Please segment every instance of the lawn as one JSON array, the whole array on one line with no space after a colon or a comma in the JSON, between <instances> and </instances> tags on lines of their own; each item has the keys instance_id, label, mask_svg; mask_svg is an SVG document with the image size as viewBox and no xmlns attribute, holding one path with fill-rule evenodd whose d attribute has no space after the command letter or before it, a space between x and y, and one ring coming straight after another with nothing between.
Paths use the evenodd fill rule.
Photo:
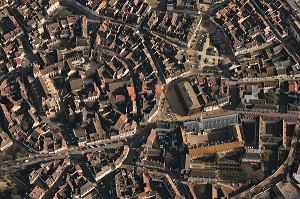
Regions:
<instances>
[{"instance_id":1,"label":"lawn","mask_svg":"<svg viewBox=\"0 0 300 199\"><path fill-rule=\"evenodd\" d=\"M214 52L213 54L211 49L207 49L206 51L206 55L215 55L215 54Z\"/></svg>"},{"instance_id":2,"label":"lawn","mask_svg":"<svg viewBox=\"0 0 300 199\"><path fill-rule=\"evenodd\" d=\"M53 45L52 50L64 50L66 47L62 45L56 45L58 46L54 46Z\"/></svg>"},{"instance_id":3,"label":"lawn","mask_svg":"<svg viewBox=\"0 0 300 199\"><path fill-rule=\"evenodd\" d=\"M84 69L83 64L79 64L81 65L75 67L75 70L78 71L84 71Z\"/></svg>"},{"instance_id":4,"label":"lawn","mask_svg":"<svg viewBox=\"0 0 300 199\"><path fill-rule=\"evenodd\" d=\"M210 46L214 46L219 49L220 45L220 39L216 36L214 34L210 34Z\"/></svg>"},{"instance_id":5,"label":"lawn","mask_svg":"<svg viewBox=\"0 0 300 199\"><path fill-rule=\"evenodd\" d=\"M231 159L223 158L219 160L218 163L219 164L239 164L240 166L241 162L242 161L232 159L231 161Z\"/></svg>"},{"instance_id":6,"label":"lawn","mask_svg":"<svg viewBox=\"0 0 300 199\"><path fill-rule=\"evenodd\" d=\"M221 158L218 162L218 164L236 164L240 165L241 163L241 154L238 154L224 158Z\"/></svg>"},{"instance_id":7,"label":"lawn","mask_svg":"<svg viewBox=\"0 0 300 199\"><path fill-rule=\"evenodd\" d=\"M271 171L269 167L270 159L271 152L267 152L263 154L263 158L264 172L265 177L269 176L271 175Z\"/></svg>"},{"instance_id":8,"label":"lawn","mask_svg":"<svg viewBox=\"0 0 300 199\"><path fill-rule=\"evenodd\" d=\"M263 45L265 42L262 38L261 36L257 36L256 39L258 46Z\"/></svg>"},{"instance_id":9,"label":"lawn","mask_svg":"<svg viewBox=\"0 0 300 199\"><path fill-rule=\"evenodd\" d=\"M16 144L10 147L6 150L4 152L0 152L0 166L3 162L8 161L14 160L16 159L26 157L28 156L28 153L25 148L22 147ZM1 128L0 131L1 133Z\"/></svg>"},{"instance_id":10,"label":"lawn","mask_svg":"<svg viewBox=\"0 0 300 199\"><path fill-rule=\"evenodd\" d=\"M221 180L237 182L245 182L245 175L244 175L242 170L219 170L219 177Z\"/></svg>"},{"instance_id":11,"label":"lawn","mask_svg":"<svg viewBox=\"0 0 300 199\"><path fill-rule=\"evenodd\" d=\"M64 85L64 77L60 76L58 77L54 77L53 81L54 83L54 87L57 89L62 89Z\"/></svg>"},{"instance_id":12,"label":"lawn","mask_svg":"<svg viewBox=\"0 0 300 199\"><path fill-rule=\"evenodd\" d=\"M59 12L58 16L60 19L67 18L65 17L69 16L73 14L67 10L61 10L63 11Z\"/></svg>"},{"instance_id":13,"label":"lawn","mask_svg":"<svg viewBox=\"0 0 300 199\"><path fill-rule=\"evenodd\" d=\"M212 160L205 159L207 160L199 159L195 159L191 161L191 163L196 164L202 164L208 167L215 166L215 162Z\"/></svg>"}]
</instances>

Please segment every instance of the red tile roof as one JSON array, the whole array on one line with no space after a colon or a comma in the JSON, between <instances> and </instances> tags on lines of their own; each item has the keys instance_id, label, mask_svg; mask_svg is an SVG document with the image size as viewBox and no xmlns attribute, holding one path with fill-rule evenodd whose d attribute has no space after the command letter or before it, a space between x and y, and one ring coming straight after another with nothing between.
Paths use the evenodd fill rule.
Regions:
<instances>
[{"instance_id":1,"label":"red tile roof","mask_svg":"<svg viewBox=\"0 0 300 199\"><path fill-rule=\"evenodd\" d=\"M146 85L142 85L142 91L146 91L148 89Z\"/></svg>"},{"instance_id":2,"label":"red tile roof","mask_svg":"<svg viewBox=\"0 0 300 199\"><path fill-rule=\"evenodd\" d=\"M20 58L16 58L14 59L17 65L21 65L22 61Z\"/></svg>"},{"instance_id":3,"label":"red tile roof","mask_svg":"<svg viewBox=\"0 0 300 199\"><path fill-rule=\"evenodd\" d=\"M288 81L289 87L289 92L293 92L297 90L297 82L294 80L290 80Z\"/></svg>"},{"instance_id":4,"label":"red tile roof","mask_svg":"<svg viewBox=\"0 0 300 199\"><path fill-rule=\"evenodd\" d=\"M127 117L123 114L121 115L120 116L118 120L115 125L115 126L118 130L122 129L122 128L124 125L127 119Z\"/></svg>"},{"instance_id":5,"label":"red tile roof","mask_svg":"<svg viewBox=\"0 0 300 199\"><path fill-rule=\"evenodd\" d=\"M154 141L156 137L156 130L154 129L152 129L150 134L147 139L147 144L153 144Z\"/></svg>"},{"instance_id":6,"label":"red tile roof","mask_svg":"<svg viewBox=\"0 0 300 199\"><path fill-rule=\"evenodd\" d=\"M131 100L135 100L136 96L135 92L134 87L127 87L128 94L131 99Z\"/></svg>"},{"instance_id":7,"label":"red tile roof","mask_svg":"<svg viewBox=\"0 0 300 199\"><path fill-rule=\"evenodd\" d=\"M74 24L76 21L76 17L72 16L68 16L67 19L69 25Z\"/></svg>"},{"instance_id":8,"label":"red tile roof","mask_svg":"<svg viewBox=\"0 0 300 199\"><path fill-rule=\"evenodd\" d=\"M141 79L145 77L144 76L143 72L141 72L140 71L139 76Z\"/></svg>"},{"instance_id":9,"label":"red tile roof","mask_svg":"<svg viewBox=\"0 0 300 199\"><path fill-rule=\"evenodd\" d=\"M116 100L117 102L124 101L125 101L125 96L123 95L116 95Z\"/></svg>"},{"instance_id":10,"label":"red tile roof","mask_svg":"<svg viewBox=\"0 0 300 199\"><path fill-rule=\"evenodd\" d=\"M155 93L162 93L162 85L158 84L155 86Z\"/></svg>"}]
</instances>

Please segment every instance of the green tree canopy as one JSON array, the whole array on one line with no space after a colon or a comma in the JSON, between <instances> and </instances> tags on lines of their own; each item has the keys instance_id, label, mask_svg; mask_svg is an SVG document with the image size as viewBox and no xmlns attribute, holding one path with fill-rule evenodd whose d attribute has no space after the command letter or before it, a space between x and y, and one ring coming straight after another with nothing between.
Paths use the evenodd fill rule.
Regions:
<instances>
[{"instance_id":1,"label":"green tree canopy","mask_svg":"<svg viewBox=\"0 0 300 199\"><path fill-rule=\"evenodd\" d=\"M274 90L272 89L270 89L266 95L266 99L267 103L277 103L278 98Z\"/></svg>"}]
</instances>

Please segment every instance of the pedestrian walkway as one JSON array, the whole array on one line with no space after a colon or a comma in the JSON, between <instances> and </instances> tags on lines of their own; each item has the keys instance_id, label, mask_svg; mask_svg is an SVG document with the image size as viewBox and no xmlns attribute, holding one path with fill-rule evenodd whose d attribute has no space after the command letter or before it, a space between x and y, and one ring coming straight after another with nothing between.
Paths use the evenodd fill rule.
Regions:
<instances>
[{"instance_id":1,"label":"pedestrian walkway","mask_svg":"<svg viewBox=\"0 0 300 199\"><path fill-rule=\"evenodd\" d=\"M208 35L204 44L203 49L202 51L198 51L197 53L198 57L199 55L201 56L200 65L202 68L206 66L217 65L219 60L223 60L225 58L217 55L208 55L206 54L207 50L210 46L210 39L209 35ZM205 59L210 60L216 60L213 62L217 64L212 64L204 63L204 61Z\"/></svg>"}]
</instances>

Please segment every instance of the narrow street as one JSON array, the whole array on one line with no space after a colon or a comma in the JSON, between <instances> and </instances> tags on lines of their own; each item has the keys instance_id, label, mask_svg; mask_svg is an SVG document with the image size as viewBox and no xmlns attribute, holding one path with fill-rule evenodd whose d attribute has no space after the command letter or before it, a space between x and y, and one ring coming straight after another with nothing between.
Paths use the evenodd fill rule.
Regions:
<instances>
[{"instance_id":1,"label":"narrow street","mask_svg":"<svg viewBox=\"0 0 300 199\"><path fill-rule=\"evenodd\" d=\"M136 158L138 157L138 150L142 148L141 147L143 143L143 139L145 136L145 138L149 136L151 130L154 126L156 124L152 123L154 124L149 124L145 127L144 128L140 127L137 131L137 132L134 136L132 140L131 140L129 145L130 149L129 153L126 159L123 163L123 164L128 165L135 165Z\"/></svg>"},{"instance_id":2,"label":"narrow street","mask_svg":"<svg viewBox=\"0 0 300 199\"><path fill-rule=\"evenodd\" d=\"M287 175L289 171L289 167L291 166L293 162L297 144L298 143L299 135L299 123L297 123L295 130L295 137L294 135L291 142L291 146L288 157L287 158L283 164L270 176L265 179L258 184L254 186L249 189L232 197L233 199L237 199L251 197L251 193L253 196L253 194L261 192L265 186L266 187L268 185L273 184L273 185L283 180Z\"/></svg>"},{"instance_id":3,"label":"narrow street","mask_svg":"<svg viewBox=\"0 0 300 199\"><path fill-rule=\"evenodd\" d=\"M143 43L145 50L145 52L147 56L150 61L150 63L152 62L154 66L153 70L156 71L157 71L157 75L159 76L160 81L164 84L166 84L166 78L159 64L155 58L153 53L151 49L150 50L149 45L147 41L147 39L146 41L144 37L143 39Z\"/></svg>"},{"instance_id":4,"label":"narrow street","mask_svg":"<svg viewBox=\"0 0 300 199\"><path fill-rule=\"evenodd\" d=\"M60 159L64 159L69 156L74 155L80 155L82 156L83 154L101 150L106 149L111 149L124 146L124 142L120 141L119 142L106 144L105 146L101 146L92 148L81 149L80 147L70 147L65 151L61 151L60 153L56 154L37 154L33 156L30 158L22 158L19 160L17 159L12 161L2 162L4 163L0 166L0 170L5 171L11 171L23 169L31 167L32 165L39 164L43 162L48 162L54 160Z\"/></svg>"},{"instance_id":5,"label":"narrow street","mask_svg":"<svg viewBox=\"0 0 300 199\"><path fill-rule=\"evenodd\" d=\"M5 61L1 62L5 71L1 77L0 82L6 78L1 87L1 111L3 131L17 144L26 148L28 157L11 147L11 140L4 138L9 146L1 150L7 161L1 162L0 171L8 177L7 187L15 186L28 197L30 192L40 199L67 197L104 198L110 199L136 197L148 198L153 192L163 198L180 198L195 199L207 196L205 191L212 195L231 189L230 198L249 198L285 179L298 164L295 156L299 139L300 126L297 102L299 98L299 68L293 59L284 62L282 58L291 57L300 62L291 34L283 39L277 29L277 25L270 22L264 9L259 8L257 0L250 0L242 3L225 0L220 3L203 2L205 7L211 6L207 12L195 11L195 1L184 1L183 5L164 0L159 3L159 12L154 12L148 1L118 1L58 0L58 9L46 2L11 2L10 12L18 10L25 13L9 13L0 29ZM17 39L5 36L4 28L16 33L8 24L9 19L25 32ZM50 7L54 8L58 18L48 21ZM269 42L263 43L270 30L275 34ZM138 169L134 172L123 174L122 169ZM221 10L214 14L223 4L229 4ZM238 53L245 55L244 60L239 59ZM116 182L115 177L119 172L121 177ZM186 81L183 87L176 84ZM276 50L285 55L277 56ZM245 60L256 63L244 64ZM210 186L203 189L205 183ZM246 172L244 168L254 171ZM256 39L258 33L261 40ZM248 2L250 8L245 8Z\"/></svg>"},{"instance_id":6,"label":"narrow street","mask_svg":"<svg viewBox=\"0 0 300 199\"><path fill-rule=\"evenodd\" d=\"M259 7L255 1L256 0L250 0L251 3L256 7L259 12L264 18L270 27L272 31L276 36L278 40L282 43L287 50L289 54L293 55L293 56L298 63L300 63L300 59L298 55L297 54L297 50L294 49L292 45L287 45L287 41L286 43L287 38L281 38L281 37L277 31L274 26L274 24L270 23L270 22L266 16L263 10Z\"/></svg>"}]
</instances>

